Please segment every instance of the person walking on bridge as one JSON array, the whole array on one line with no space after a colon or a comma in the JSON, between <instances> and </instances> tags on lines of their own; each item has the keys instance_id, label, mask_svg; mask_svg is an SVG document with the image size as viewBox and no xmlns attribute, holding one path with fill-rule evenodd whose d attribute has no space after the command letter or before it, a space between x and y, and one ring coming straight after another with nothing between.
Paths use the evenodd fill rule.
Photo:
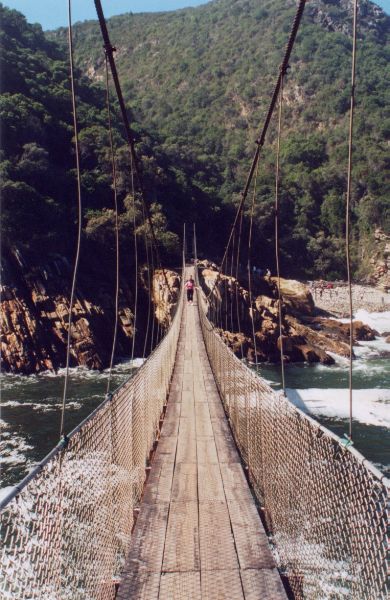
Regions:
<instances>
[{"instance_id":1,"label":"person walking on bridge","mask_svg":"<svg viewBox=\"0 0 390 600\"><path fill-rule=\"evenodd\" d=\"M195 283L192 276L190 276L190 277L185 283L185 287L187 294L187 300L189 304L193 304L193 294L195 287Z\"/></svg>"}]
</instances>

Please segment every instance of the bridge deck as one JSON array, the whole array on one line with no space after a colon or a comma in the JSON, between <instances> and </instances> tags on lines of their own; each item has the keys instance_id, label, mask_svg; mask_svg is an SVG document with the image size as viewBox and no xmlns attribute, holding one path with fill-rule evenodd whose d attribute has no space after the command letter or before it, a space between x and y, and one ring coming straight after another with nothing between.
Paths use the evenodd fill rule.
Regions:
<instances>
[{"instance_id":1,"label":"bridge deck","mask_svg":"<svg viewBox=\"0 0 390 600\"><path fill-rule=\"evenodd\" d=\"M202 337L196 305L184 307L177 358L167 411L157 449L145 491L117 599L122 600L136 599L155 600L248 600L285 599L286 595L269 548L267 538L245 477L212 374Z\"/></svg>"}]
</instances>

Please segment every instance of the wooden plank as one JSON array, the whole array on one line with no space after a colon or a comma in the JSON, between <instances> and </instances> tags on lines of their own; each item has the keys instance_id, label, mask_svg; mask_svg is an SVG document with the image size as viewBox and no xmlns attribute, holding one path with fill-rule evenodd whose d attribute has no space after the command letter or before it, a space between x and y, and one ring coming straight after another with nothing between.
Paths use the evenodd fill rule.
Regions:
<instances>
[{"instance_id":1,"label":"wooden plank","mask_svg":"<svg viewBox=\"0 0 390 600\"><path fill-rule=\"evenodd\" d=\"M200 554L201 566L202 572L206 570L225 570L238 569L239 565L235 549L228 511L226 504L222 502L203 502L199 504L199 524Z\"/></svg>"},{"instance_id":2,"label":"wooden plank","mask_svg":"<svg viewBox=\"0 0 390 600\"><path fill-rule=\"evenodd\" d=\"M210 417L204 419L202 418L196 419L196 436L197 438L202 437L213 437L213 430Z\"/></svg>"},{"instance_id":3,"label":"wooden plank","mask_svg":"<svg viewBox=\"0 0 390 600\"><path fill-rule=\"evenodd\" d=\"M210 416L209 407L207 402L197 402L195 405L195 410L196 418L202 420L210 420Z\"/></svg>"},{"instance_id":4,"label":"wooden plank","mask_svg":"<svg viewBox=\"0 0 390 600\"><path fill-rule=\"evenodd\" d=\"M147 482L142 500L143 503L147 503L170 502L174 465L172 462L154 462L149 476Z\"/></svg>"},{"instance_id":5,"label":"wooden plank","mask_svg":"<svg viewBox=\"0 0 390 600\"><path fill-rule=\"evenodd\" d=\"M179 390L174 390L170 391L169 396L169 403L170 405L175 404L181 404L181 389Z\"/></svg>"},{"instance_id":6,"label":"wooden plank","mask_svg":"<svg viewBox=\"0 0 390 600\"><path fill-rule=\"evenodd\" d=\"M173 437L177 436L178 431L179 421L177 418L172 417L168 417L164 419L163 424L161 430L160 437Z\"/></svg>"},{"instance_id":7,"label":"wooden plank","mask_svg":"<svg viewBox=\"0 0 390 600\"><path fill-rule=\"evenodd\" d=\"M183 378L182 392L183 391L193 391L193 378L192 374L186 374Z\"/></svg>"},{"instance_id":8,"label":"wooden plank","mask_svg":"<svg viewBox=\"0 0 390 600\"><path fill-rule=\"evenodd\" d=\"M162 562L165 540L165 536L168 518L169 504L161 502L158 504L142 504L141 508L131 540L131 547L125 565L124 571L125 575L123 579L126 580L126 573L129 574L135 569L141 568L146 571L155 573L161 571Z\"/></svg>"},{"instance_id":9,"label":"wooden plank","mask_svg":"<svg viewBox=\"0 0 390 600\"><path fill-rule=\"evenodd\" d=\"M160 581L160 587L159 600L201 600L200 581L200 572L185 572L183 573L162 573Z\"/></svg>"},{"instance_id":10,"label":"wooden plank","mask_svg":"<svg viewBox=\"0 0 390 600\"><path fill-rule=\"evenodd\" d=\"M163 437L159 439L156 452L154 458L154 462L175 462L176 449L177 445L177 436L171 437Z\"/></svg>"},{"instance_id":11,"label":"wooden plank","mask_svg":"<svg viewBox=\"0 0 390 600\"><path fill-rule=\"evenodd\" d=\"M214 434L215 435L226 435L231 438L231 431L229 425L225 416L224 417L223 419L213 420L212 422L212 426Z\"/></svg>"},{"instance_id":12,"label":"wooden plank","mask_svg":"<svg viewBox=\"0 0 390 600\"><path fill-rule=\"evenodd\" d=\"M173 393L180 393L182 390L182 382L181 373L178 372L176 375L176 368L173 374L173 378L172 382L170 386L170 402Z\"/></svg>"},{"instance_id":13,"label":"wooden plank","mask_svg":"<svg viewBox=\"0 0 390 600\"><path fill-rule=\"evenodd\" d=\"M198 505L198 502L172 502L170 507L163 562L163 571L190 571L199 570L200 566L199 551Z\"/></svg>"},{"instance_id":14,"label":"wooden plank","mask_svg":"<svg viewBox=\"0 0 390 600\"><path fill-rule=\"evenodd\" d=\"M220 502L226 502L224 490L219 465L217 464L202 464L198 463L198 484L199 502L211 502L215 501Z\"/></svg>"},{"instance_id":15,"label":"wooden plank","mask_svg":"<svg viewBox=\"0 0 390 600\"><path fill-rule=\"evenodd\" d=\"M198 438L196 442L197 446L197 459L199 464L209 463L218 464L218 457L215 443L214 438Z\"/></svg>"},{"instance_id":16,"label":"wooden plank","mask_svg":"<svg viewBox=\"0 0 390 600\"><path fill-rule=\"evenodd\" d=\"M180 419L176 461L178 463L183 462L192 463L196 463L196 442L195 421L192 419L184 418Z\"/></svg>"},{"instance_id":17,"label":"wooden plank","mask_svg":"<svg viewBox=\"0 0 390 600\"><path fill-rule=\"evenodd\" d=\"M218 457L219 462L225 464L240 463L240 459L237 451L236 446L232 438L224 435L215 435L214 438L216 444Z\"/></svg>"},{"instance_id":18,"label":"wooden plank","mask_svg":"<svg viewBox=\"0 0 390 600\"><path fill-rule=\"evenodd\" d=\"M150 573L140 568L135 568L130 572L125 574L120 583L119 589L115 599L120 600L128 600L132 599L143 600L158 600L159 596L160 581L161 573Z\"/></svg>"},{"instance_id":19,"label":"wooden plank","mask_svg":"<svg viewBox=\"0 0 390 600\"><path fill-rule=\"evenodd\" d=\"M192 357L191 357L184 359L183 371L184 375L187 375L188 374L192 376L194 368Z\"/></svg>"},{"instance_id":20,"label":"wooden plank","mask_svg":"<svg viewBox=\"0 0 390 600\"><path fill-rule=\"evenodd\" d=\"M197 452L195 435L187 438L184 436L180 436L178 442L176 460L177 463L191 463L196 464L197 460Z\"/></svg>"},{"instance_id":21,"label":"wooden plank","mask_svg":"<svg viewBox=\"0 0 390 600\"><path fill-rule=\"evenodd\" d=\"M188 400L187 400L181 404L181 417L185 418L189 418L195 421L195 406L192 398L192 402Z\"/></svg>"},{"instance_id":22,"label":"wooden plank","mask_svg":"<svg viewBox=\"0 0 390 600\"><path fill-rule=\"evenodd\" d=\"M172 405L169 401L167 407L166 411L166 415L165 418L180 418L181 407L179 403L172 403Z\"/></svg>"},{"instance_id":23,"label":"wooden plank","mask_svg":"<svg viewBox=\"0 0 390 600\"><path fill-rule=\"evenodd\" d=\"M287 595L285 591L279 574L276 569L262 569L260 570L249 570L241 571L240 573L244 590L245 600L287 600Z\"/></svg>"},{"instance_id":24,"label":"wooden plank","mask_svg":"<svg viewBox=\"0 0 390 600\"><path fill-rule=\"evenodd\" d=\"M247 502L252 505L253 501L253 497L241 464L239 463L220 464L220 468L226 497L228 501Z\"/></svg>"},{"instance_id":25,"label":"wooden plank","mask_svg":"<svg viewBox=\"0 0 390 600\"><path fill-rule=\"evenodd\" d=\"M184 502L193 501L197 501L198 497L197 488L197 468L196 464L178 463L177 462L174 473L171 497L172 501L180 501Z\"/></svg>"},{"instance_id":26,"label":"wooden plank","mask_svg":"<svg viewBox=\"0 0 390 600\"><path fill-rule=\"evenodd\" d=\"M201 576L201 584L202 600L245 600L244 597L240 575L238 570L226 571L221 570L219 571L202 571Z\"/></svg>"},{"instance_id":27,"label":"wooden plank","mask_svg":"<svg viewBox=\"0 0 390 600\"><path fill-rule=\"evenodd\" d=\"M218 404L214 403L209 403L209 411L211 420L225 419L225 413L223 407L221 403Z\"/></svg>"},{"instance_id":28,"label":"wooden plank","mask_svg":"<svg viewBox=\"0 0 390 600\"><path fill-rule=\"evenodd\" d=\"M228 501L228 506L231 524L240 565L240 569L253 569L274 568L276 565L270 549L268 539L253 501Z\"/></svg>"}]
</instances>

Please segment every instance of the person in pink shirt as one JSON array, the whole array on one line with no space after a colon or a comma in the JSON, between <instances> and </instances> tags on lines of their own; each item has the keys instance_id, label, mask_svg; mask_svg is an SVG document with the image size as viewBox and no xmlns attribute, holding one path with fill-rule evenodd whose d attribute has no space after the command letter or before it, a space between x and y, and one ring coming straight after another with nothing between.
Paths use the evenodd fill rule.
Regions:
<instances>
[{"instance_id":1,"label":"person in pink shirt","mask_svg":"<svg viewBox=\"0 0 390 600\"><path fill-rule=\"evenodd\" d=\"M191 275L190 277L185 283L185 287L187 294L187 300L189 304L193 304L193 295L195 287L195 283Z\"/></svg>"}]
</instances>

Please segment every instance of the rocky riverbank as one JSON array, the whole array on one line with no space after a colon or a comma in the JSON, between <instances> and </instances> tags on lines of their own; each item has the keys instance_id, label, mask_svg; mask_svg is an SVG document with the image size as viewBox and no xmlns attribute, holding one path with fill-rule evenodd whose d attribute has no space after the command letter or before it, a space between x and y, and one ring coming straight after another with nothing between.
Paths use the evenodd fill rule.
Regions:
<instances>
[{"instance_id":1,"label":"rocky riverbank","mask_svg":"<svg viewBox=\"0 0 390 600\"><path fill-rule=\"evenodd\" d=\"M68 331L71 268L64 257L53 256L40 266L30 265L28 257L15 250L6 257L2 257L1 316L1 366L4 371L28 375L65 366ZM73 310L70 359L70 366L83 366L93 369L104 369L109 365L115 318L115 279L107 275L101 276L100 265L96 265L96 272L90 269L80 274ZM156 272L151 300L147 288L147 274L141 270L138 294L137 327L138 334L135 340L135 356L142 356L146 332L153 329L147 325L150 300L154 303L154 313L163 328L168 326L176 303L180 283L177 273L166 271L171 292L167 292L161 273ZM131 356L135 328L134 315L135 295L125 276L121 278L116 356ZM151 339L147 347L154 343Z\"/></svg>"},{"instance_id":2,"label":"rocky riverbank","mask_svg":"<svg viewBox=\"0 0 390 600\"><path fill-rule=\"evenodd\" d=\"M333 287L327 287L327 284L321 284L321 282L314 282L310 287L314 302L317 308L328 313L336 317L349 317L349 290L346 282L333 284ZM352 303L354 312L360 309L364 309L370 312L381 312L390 310L390 293L373 286L354 284L352 286Z\"/></svg>"},{"instance_id":3,"label":"rocky riverbank","mask_svg":"<svg viewBox=\"0 0 390 600\"><path fill-rule=\"evenodd\" d=\"M236 354L252 362L279 362L281 345L285 362L320 362L324 364L334 364L332 353L347 357L350 353L349 344L349 324L343 324L329 317L337 313L329 313L336 306L335 289L322 290L322 297L330 300L333 294L333 303L324 303L321 308L308 286L298 281L281 279L280 283L282 300L282 330L280 336L279 317L278 282L275 277L255 277L252 283L252 304L250 300L247 281L244 274L241 281L223 274L218 275L215 265L205 260L200 265L200 279L204 290L210 297L210 306L209 315L216 325L220 334ZM375 339L376 332L357 320L353 328L354 342ZM375 296L376 302L382 304L381 294ZM344 297L344 288L339 289L340 299ZM252 326L255 332L255 344L253 340ZM340 306L340 314L344 311L344 305Z\"/></svg>"}]
</instances>

